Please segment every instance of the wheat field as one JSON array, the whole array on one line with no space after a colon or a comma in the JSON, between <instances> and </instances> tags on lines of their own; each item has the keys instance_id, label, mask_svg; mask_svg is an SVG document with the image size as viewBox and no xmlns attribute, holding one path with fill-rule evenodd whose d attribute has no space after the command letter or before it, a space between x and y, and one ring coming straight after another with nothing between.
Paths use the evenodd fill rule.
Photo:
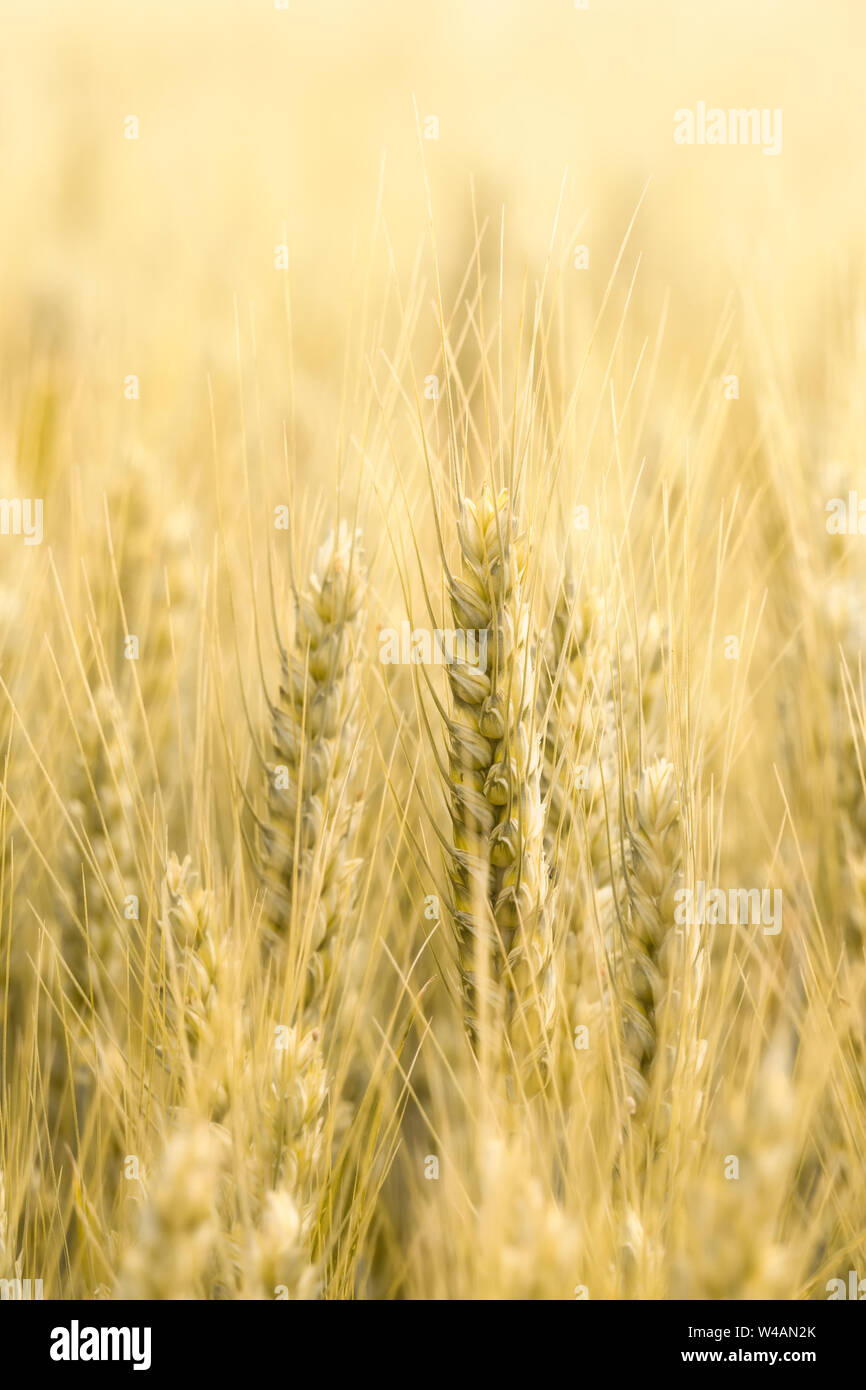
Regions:
<instances>
[{"instance_id":1,"label":"wheat field","mask_svg":"<svg viewBox=\"0 0 866 1390\"><path fill-rule=\"evenodd\" d=\"M35 1L5 13L0 69L0 728L0 1289L15 1298L29 1279L54 1299L335 1300L824 1299L866 1276L866 687L864 672L866 357L863 16L853 3L516 0L123 3Z\"/></svg>"}]
</instances>

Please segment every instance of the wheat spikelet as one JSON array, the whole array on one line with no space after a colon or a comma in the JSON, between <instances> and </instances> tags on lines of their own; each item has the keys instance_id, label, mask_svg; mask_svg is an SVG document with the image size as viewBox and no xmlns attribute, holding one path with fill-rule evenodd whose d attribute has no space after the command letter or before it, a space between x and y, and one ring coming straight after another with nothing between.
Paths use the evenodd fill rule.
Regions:
<instances>
[{"instance_id":1,"label":"wheat spikelet","mask_svg":"<svg viewBox=\"0 0 866 1390\"><path fill-rule=\"evenodd\" d=\"M456 933L466 1023L471 1036L478 1037L483 1002L504 1031L525 1085L535 1085L544 1072L555 999L554 949L540 784L541 753L532 710L536 694L529 638L529 612L521 591L526 560L507 491L494 500L486 488L478 505L465 498L458 523L463 575L451 581L452 610L457 625L486 641L487 668L456 659L447 666L454 708L449 725L450 796L454 849L448 865L452 892L451 911ZM489 963L486 1001L479 999L478 954Z\"/></svg>"},{"instance_id":2,"label":"wheat spikelet","mask_svg":"<svg viewBox=\"0 0 866 1390\"><path fill-rule=\"evenodd\" d=\"M355 809L350 786L359 735L359 672L356 647L364 618L365 580L361 565L358 538L343 525L320 547L307 589L296 601L296 627L291 651L283 654L279 701L272 709L272 743L276 762L269 766L268 822L263 831L268 923L274 936L285 938L292 931L309 933L308 974L305 1002L309 1008L321 997L334 969L333 953L341 916L347 907L357 866L348 853Z\"/></svg>"},{"instance_id":3,"label":"wheat spikelet","mask_svg":"<svg viewBox=\"0 0 866 1390\"><path fill-rule=\"evenodd\" d=\"M169 1138L149 1191L136 1236L128 1250L121 1269L116 1296L125 1299L156 1300L179 1300L200 1296L208 1260L218 1238L217 1198L223 1159L221 1139L208 1124L200 1123L178 1129Z\"/></svg>"}]
</instances>

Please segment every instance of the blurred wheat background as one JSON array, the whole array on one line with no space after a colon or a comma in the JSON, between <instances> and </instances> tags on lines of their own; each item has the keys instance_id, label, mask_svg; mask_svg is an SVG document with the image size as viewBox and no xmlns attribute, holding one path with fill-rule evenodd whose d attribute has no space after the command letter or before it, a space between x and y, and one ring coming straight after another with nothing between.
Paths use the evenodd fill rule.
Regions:
<instances>
[{"instance_id":1,"label":"blurred wheat background","mask_svg":"<svg viewBox=\"0 0 866 1390\"><path fill-rule=\"evenodd\" d=\"M37 1278L50 1298L826 1298L836 1279L866 1278L866 810L863 592L866 536L828 530L828 504L866 487L862 8L775 0L462 2L207 0L0 5L0 483L7 521L0 543L0 1277L5 1298ZM674 112L698 105L782 111L783 148L676 144ZM487 665L383 660L403 626L483 633ZM781 894L780 921L682 922L675 905L698 888ZM15 533L13 500L42 501L42 544Z\"/></svg>"}]
</instances>

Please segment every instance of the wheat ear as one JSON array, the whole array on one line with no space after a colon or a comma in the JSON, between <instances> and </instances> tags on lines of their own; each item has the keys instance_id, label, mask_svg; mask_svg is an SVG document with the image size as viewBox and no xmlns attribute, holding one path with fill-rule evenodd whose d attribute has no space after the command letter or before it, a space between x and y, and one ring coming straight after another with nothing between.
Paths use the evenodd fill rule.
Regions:
<instances>
[{"instance_id":1,"label":"wheat ear","mask_svg":"<svg viewBox=\"0 0 866 1390\"><path fill-rule=\"evenodd\" d=\"M321 1054L318 1029L300 1026L281 1031L273 1047L263 1111L265 1144L269 1184L274 1188L287 1187L303 1202L309 1199L319 1180L324 1153L324 1119L328 1096L327 1074Z\"/></svg>"},{"instance_id":2,"label":"wheat ear","mask_svg":"<svg viewBox=\"0 0 866 1390\"><path fill-rule=\"evenodd\" d=\"M689 1020L694 1020L703 974L704 959L694 929L678 931L675 926L676 893L681 881L681 814L674 766L667 760L659 757L640 773L627 835L630 864L627 877L630 908L629 936L625 946L624 1053L626 1076L636 1121L646 1124L653 1140L664 1138L670 1118L672 1084L677 1050L688 1055L689 1063L697 1066L696 1043Z\"/></svg>"},{"instance_id":3,"label":"wheat ear","mask_svg":"<svg viewBox=\"0 0 866 1390\"><path fill-rule=\"evenodd\" d=\"M529 613L522 590L526 561L506 490L495 500L486 488L478 505L464 499L458 522L462 574L451 581L452 610L458 627L478 633L478 652L486 650L486 664L453 659L447 666L454 708L449 724L450 802L454 848L449 861L451 913L455 928L466 1024L473 1039L479 1035L482 1007L489 1006L492 1019L502 1019L509 1049L527 1087L544 1076L555 998L554 946L540 786L541 756L533 709L536 692L529 638ZM486 965L485 1000L478 974L479 960Z\"/></svg>"},{"instance_id":4,"label":"wheat ear","mask_svg":"<svg viewBox=\"0 0 866 1390\"><path fill-rule=\"evenodd\" d=\"M578 848L583 836L581 809L588 811L588 778L578 775L591 751L595 736L591 701L597 687L604 616L602 596L592 589L581 598L574 580L567 575L558 592L544 644L544 658L539 668L539 711L544 723L542 786L545 809L545 849L553 872L562 870L571 850Z\"/></svg>"},{"instance_id":5,"label":"wheat ear","mask_svg":"<svg viewBox=\"0 0 866 1390\"><path fill-rule=\"evenodd\" d=\"M223 1163L222 1140L208 1124L199 1123L177 1130L168 1141L152 1183L136 1236L123 1262L116 1297L137 1300L176 1300L200 1297L207 1264L219 1236L217 1198Z\"/></svg>"},{"instance_id":6,"label":"wheat ear","mask_svg":"<svg viewBox=\"0 0 866 1390\"><path fill-rule=\"evenodd\" d=\"M545 728L542 785L545 808L545 846L554 879L560 884L559 898L566 924L562 986L571 1018L598 1004L592 959L596 920L608 955L611 951L616 903L623 894L618 799L619 773L616 721L609 693L610 665L603 593L590 588L581 598L574 580L567 575L560 587L545 640L540 685L540 712Z\"/></svg>"},{"instance_id":7,"label":"wheat ear","mask_svg":"<svg viewBox=\"0 0 866 1390\"><path fill-rule=\"evenodd\" d=\"M222 933L214 894L199 885L188 855L182 862L172 853L166 873L163 920L170 952L169 969L172 1005L172 1030L186 1046L192 1065L192 1079L185 1091L195 1107L234 1130L240 1149L250 1157L259 1148L265 1163L253 1227L249 1237L240 1241L243 1297L274 1297L277 1286L296 1298L314 1296L317 1277L310 1253L311 1202L316 1195L321 1168L327 1084L315 1028L279 1030L265 1076L265 1093L256 1109L262 1134L253 1145L253 1127L244 1105L232 1105L235 1065L243 1045L237 1031L240 1016L229 995L231 962L228 938ZM242 1100L255 1076L250 1052L244 1057L245 1079L239 1090Z\"/></svg>"},{"instance_id":8,"label":"wheat ear","mask_svg":"<svg viewBox=\"0 0 866 1390\"><path fill-rule=\"evenodd\" d=\"M100 971L117 983L125 956L121 931L125 898L134 892L137 879L133 835L135 809L129 751L124 738L124 728L118 703L109 686L99 684L82 719L74 764L69 813L78 836L66 849L64 870L74 909L73 920L63 911L64 930L62 945L64 960L82 994L75 1007L88 1004Z\"/></svg>"},{"instance_id":9,"label":"wheat ear","mask_svg":"<svg viewBox=\"0 0 866 1390\"><path fill-rule=\"evenodd\" d=\"M792 1073L791 1042L780 1035L773 1039L761 1062L754 1085L735 1094L713 1124L711 1152L707 1155L711 1165L688 1194L685 1208L686 1231L674 1264L674 1296L683 1298L752 1299L792 1297L796 1256L802 1249L802 1237L795 1233L783 1238L782 1229L786 1205L790 1199L798 1154L798 1110ZM736 1180L732 1180L731 1164L737 1162Z\"/></svg>"},{"instance_id":10,"label":"wheat ear","mask_svg":"<svg viewBox=\"0 0 866 1390\"><path fill-rule=\"evenodd\" d=\"M204 1087L204 1094L198 1097L210 1118L219 1120L229 1107L232 1085L232 1072L236 1051L233 1015L225 993L231 967L227 940L221 929L214 894L199 884L188 855L181 861L172 852L165 875L162 921L170 953L169 974L172 1033L179 1042L184 1038L193 1066L192 1088Z\"/></svg>"},{"instance_id":11,"label":"wheat ear","mask_svg":"<svg viewBox=\"0 0 866 1390\"><path fill-rule=\"evenodd\" d=\"M264 1079L264 1092L257 1091L260 1136L253 1149L259 1168L254 1180L255 1197L252 1230L239 1223L239 1237L233 1242L239 1254L240 1296L247 1299L282 1298L305 1299L317 1296L319 1271L313 1256L314 1224L324 1171L325 1147L324 1123L328 1097L327 1076L315 1027L279 1029L263 1077L248 1056L248 1079L255 1090Z\"/></svg>"},{"instance_id":12,"label":"wheat ear","mask_svg":"<svg viewBox=\"0 0 866 1390\"><path fill-rule=\"evenodd\" d=\"M267 1193L260 1224L252 1236L247 1259L245 1297L261 1299L284 1298L298 1301L314 1299L318 1291L318 1269L310 1260L309 1217L304 1215L292 1193L287 1188Z\"/></svg>"},{"instance_id":13,"label":"wheat ear","mask_svg":"<svg viewBox=\"0 0 866 1390\"><path fill-rule=\"evenodd\" d=\"M306 591L297 598L294 640L290 651L283 653L279 700L270 713L275 764L269 766L268 820L263 833L268 922L275 937L286 938L292 930L308 933L306 1004L310 1009L322 996L334 970L338 928L349 901L358 863L348 856L355 811L351 786L360 729L358 639L364 619L365 579L361 563L359 537L343 525L320 548Z\"/></svg>"},{"instance_id":14,"label":"wheat ear","mask_svg":"<svg viewBox=\"0 0 866 1390\"><path fill-rule=\"evenodd\" d=\"M42 1017L44 1045L50 1053L48 1120L50 1127L71 1125L73 1106L80 1111L93 1099L97 1084L92 1074L76 1097L72 1090L72 1080L89 1074L92 1067L92 1032L102 1004L111 1002L112 991L125 989L124 971L133 921L124 914L125 899L138 893L133 834L135 807L132 769L124 722L112 688L100 683L80 720L68 791L69 826L59 854L57 919L60 957L56 974L57 1007ZM90 1058L83 1073L79 1067L83 1048Z\"/></svg>"}]
</instances>

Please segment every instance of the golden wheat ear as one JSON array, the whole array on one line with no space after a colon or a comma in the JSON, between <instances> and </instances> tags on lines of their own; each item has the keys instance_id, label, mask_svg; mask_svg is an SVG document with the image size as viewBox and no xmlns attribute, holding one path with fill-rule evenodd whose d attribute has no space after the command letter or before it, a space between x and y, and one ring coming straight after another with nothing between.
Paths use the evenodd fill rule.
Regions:
<instances>
[{"instance_id":1,"label":"golden wheat ear","mask_svg":"<svg viewBox=\"0 0 866 1390\"><path fill-rule=\"evenodd\" d=\"M100 682L88 697L74 730L75 748L64 777L64 818L58 849L58 871L53 881L57 947L46 982L52 1006L42 1017L43 1044L48 1056L48 1127L69 1141L96 1100L99 1087L94 1074L94 1038L103 1026L110 1032L117 1000L137 991L142 962L141 890L136 850L139 825L135 772L124 712L111 686Z\"/></svg>"},{"instance_id":2,"label":"golden wheat ear","mask_svg":"<svg viewBox=\"0 0 866 1390\"><path fill-rule=\"evenodd\" d=\"M269 1039L267 1056L260 1062L249 1052L242 1081L245 1100L252 1100L249 1113L255 1116L254 1128L245 1130L249 1137L246 1159L249 1182L245 1203L230 1197L235 1236L227 1242L237 1250L234 1275L239 1298L250 1299L285 1297L305 1299L317 1296L321 1272L314 1257L318 1213L330 1158L326 1128L328 1085L317 1028L278 1026L274 1039Z\"/></svg>"},{"instance_id":3,"label":"golden wheat ear","mask_svg":"<svg viewBox=\"0 0 866 1390\"><path fill-rule=\"evenodd\" d=\"M243 1298L266 1300L279 1297L308 1302L319 1294L319 1271L309 1257L309 1221L290 1192L284 1189L270 1192L266 1196L261 1223L249 1239L244 1266Z\"/></svg>"},{"instance_id":4,"label":"golden wheat ear","mask_svg":"<svg viewBox=\"0 0 866 1390\"><path fill-rule=\"evenodd\" d=\"M566 575L557 592L545 637L539 672L538 712L543 734L542 790L545 810L545 849L554 878L563 867L570 850L579 844L583 832L580 824L588 799L585 779L578 775L590 753L595 737L592 702L604 664L604 605L602 595L594 588L580 594L575 578Z\"/></svg>"},{"instance_id":5,"label":"golden wheat ear","mask_svg":"<svg viewBox=\"0 0 866 1390\"><path fill-rule=\"evenodd\" d=\"M484 661L451 660L447 666L453 709L448 725L448 788L454 846L449 857L450 913L455 932L466 1025L476 1043L483 1029L482 1013L488 1014L491 1026L502 1028L503 1055L516 1068L519 1086L529 1092L544 1083L548 1069L548 1050L555 1006L555 969L549 875L544 852L541 789L541 750L534 712L536 685L530 638L529 609L522 590L526 559L507 491L494 500L486 488L479 503L464 499L457 524L462 574L449 580L453 616L459 628L478 633L476 651L487 653Z\"/></svg>"},{"instance_id":6,"label":"golden wheat ear","mask_svg":"<svg viewBox=\"0 0 866 1390\"><path fill-rule=\"evenodd\" d=\"M545 821L545 851L557 895L559 991L562 1002L557 1056L561 1085L567 1091L575 1060L573 1029L598 1023L610 1008L607 962L613 951L616 920L624 895L619 807L619 753L615 713L609 695L610 643L604 594L600 588L579 583L573 572L565 572L550 605L539 670L538 720L543 731L542 787Z\"/></svg>"},{"instance_id":7,"label":"golden wheat ear","mask_svg":"<svg viewBox=\"0 0 866 1390\"><path fill-rule=\"evenodd\" d=\"M189 1078L185 1088L192 1107L215 1120L222 1120L229 1108L233 1086L233 1073L239 1054L238 1018L234 999L227 996L232 966L231 945L214 893L200 885L188 855L181 862L174 853L170 854L163 887L162 924L167 949L168 1011L171 1038L177 1053L177 1070L182 1073L189 1064Z\"/></svg>"},{"instance_id":8,"label":"golden wheat ear","mask_svg":"<svg viewBox=\"0 0 866 1390\"><path fill-rule=\"evenodd\" d=\"M124 969L126 951L122 933L131 927L123 909L130 895L137 895L138 879L134 839L136 827L134 779L125 722L117 697L108 685L99 684L80 720L68 807L74 831L63 848L64 885L74 912L61 912L63 957L83 1001L91 1002L103 976L116 984Z\"/></svg>"},{"instance_id":9,"label":"golden wheat ear","mask_svg":"<svg viewBox=\"0 0 866 1390\"><path fill-rule=\"evenodd\" d=\"M641 771L634 794L632 811L627 828L629 918L623 963L623 1056L634 1126L644 1127L652 1144L665 1139L670 1125L673 1091L686 1077L694 1083L701 1058L696 1025L706 963L694 924L677 927L676 895L682 879L682 828L680 803L675 768L666 758L658 758Z\"/></svg>"},{"instance_id":10,"label":"golden wheat ear","mask_svg":"<svg viewBox=\"0 0 866 1390\"><path fill-rule=\"evenodd\" d=\"M224 1138L209 1124L197 1123L179 1128L169 1137L150 1187L134 1244L129 1247L122 1265L116 1291L117 1298L143 1300L177 1300L200 1297L209 1259L218 1239L217 1198L225 1157Z\"/></svg>"},{"instance_id":11,"label":"golden wheat ear","mask_svg":"<svg viewBox=\"0 0 866 1390\"><path fill-rule=\"evenodd\" d=\"M740 1077L718 1097L711 1121L707 1160L688 1186L683 1212L684 1226L675 1243L674 1296L686 1298L719 1299L783 1298L792 1285L791 1268L800 1258L808 1241L799 1218L794 1229L784 1234L785 1216L794 1188L805 1118L799 1111L795 1081L793 1039L783 1025L767 1046L750 1080Z\"/></svg>"},{"instance_id":12,"label":"golden wheat ear","mask_svg":"<svg viewBox=\"0 0 866 1390\"><path fill-rule=\"evenodd\" d=\"M300 966L307 972L302 1002L309 1011L320 1005L333 974L340 924L351 901L358 864L349 857L357 808L355 778L361 734L359 645L365 617L366 578L360 553L360 535L341 524L320 548L306 590L297 597L295 631L289 651L284 651L278 700L271 708L271 739L275 761L268 765L268 814L261 827L263 877L266 885L266 922L274 940L294 940Z\"/></svg>"}]
</instances>

